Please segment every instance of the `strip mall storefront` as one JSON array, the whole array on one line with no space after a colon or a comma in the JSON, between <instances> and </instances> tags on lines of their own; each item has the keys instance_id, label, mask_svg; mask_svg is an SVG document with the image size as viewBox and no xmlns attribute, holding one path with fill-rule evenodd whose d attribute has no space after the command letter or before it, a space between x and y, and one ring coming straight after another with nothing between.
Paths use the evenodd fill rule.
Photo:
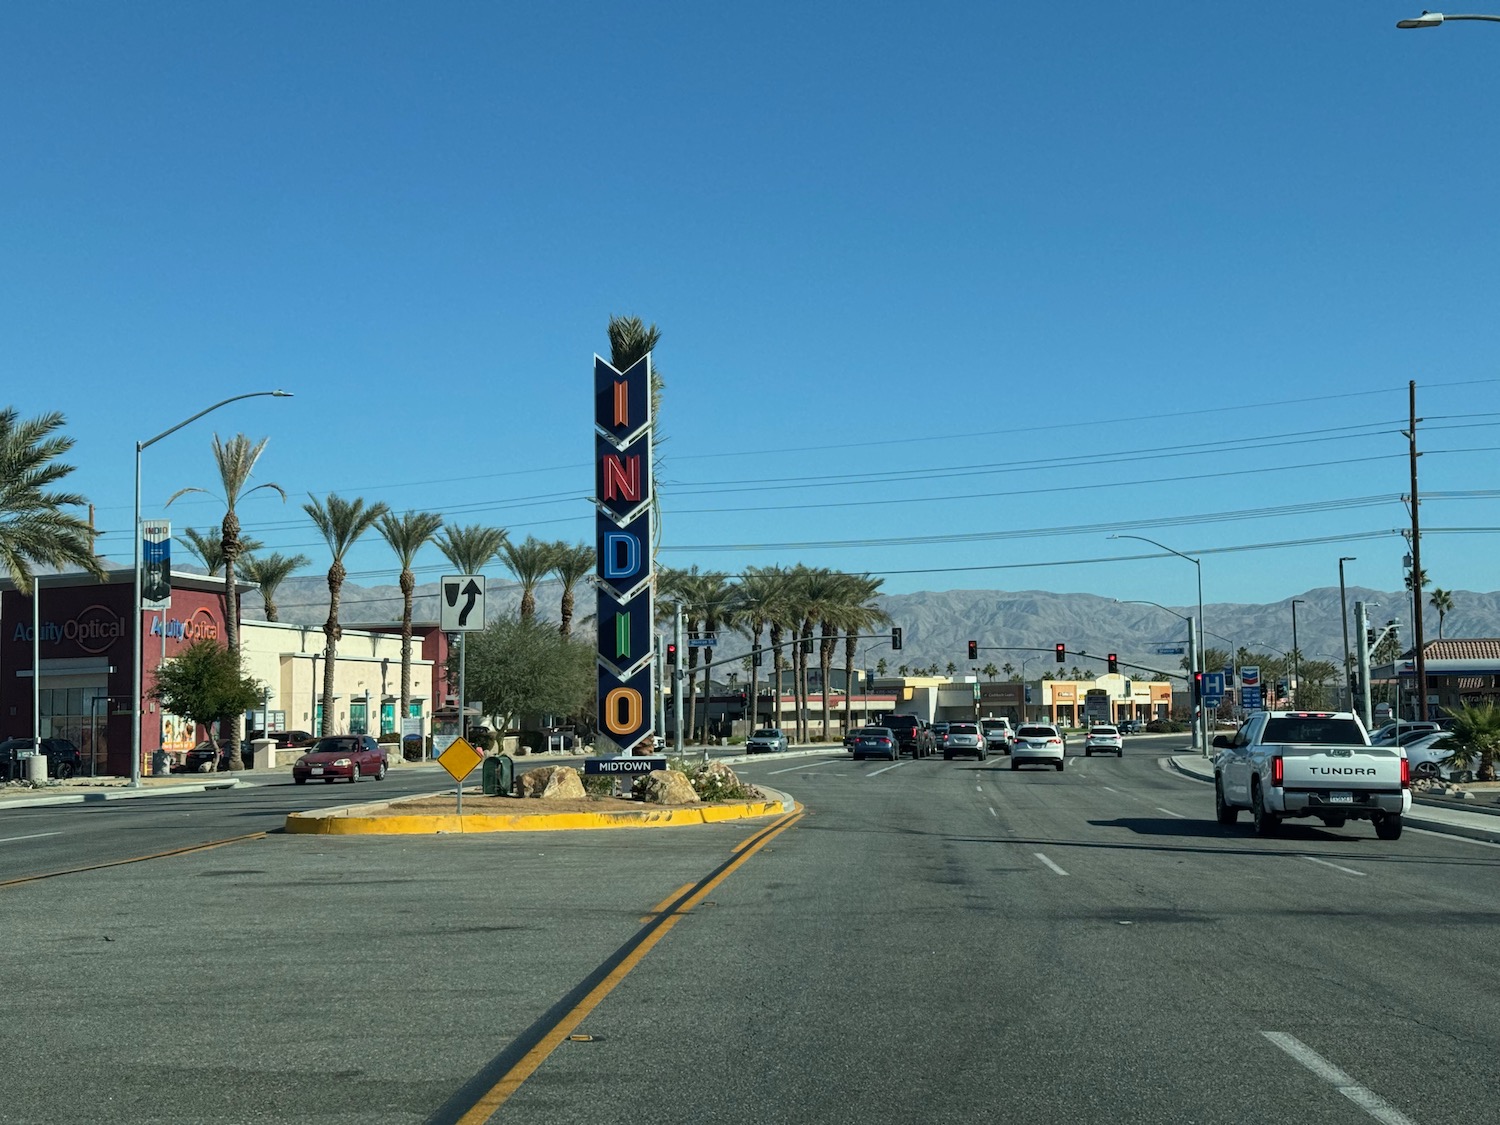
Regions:
<instances>
[{"instance_id":1,"label":"strip mall storefront","mask_svg":"<svg viewBox=\"0 0 1500 1125\"><path fill-rule=\"evenodd\" d=\"M131 663L133 575L128 567L107 572L104 583L82 574L37 577L38 598L19 593L11 582L0 580L0 737L29 737L33 729L33 636L39 639L40 679L36 681L40 736L69 738L81 749L85 774L130 776L132 667ZM328 701L332 728L340 734L358 728L373 734L399 729L400 626L366 626L366 631L345 630L339 649L333 701L322 699L322 628L241 621L241 649L246 673L267 686L265 706L286 729L315 730ZM142 613L141 773L147 773L155 750L184 751L207 735L183 718L163 713L150 696L158 667L198 639L224 642L223 579L173 570L170 609ZM449 701L446 677L447 637L434 624L420 628L413 640L412 709L430 735L432 712Z\"/></svg>"}]
</instances>

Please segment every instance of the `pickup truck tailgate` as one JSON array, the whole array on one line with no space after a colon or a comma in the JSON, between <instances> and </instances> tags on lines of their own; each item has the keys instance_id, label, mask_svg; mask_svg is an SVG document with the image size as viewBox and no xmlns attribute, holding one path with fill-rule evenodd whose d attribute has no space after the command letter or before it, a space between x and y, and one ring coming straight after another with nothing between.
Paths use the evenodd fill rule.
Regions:
<instances>
[{"instance_id":1,"label":"pickup truck tailgate","mask_svg":"<svg viewBox=\"0 0 1500 1125\"><path fill-rule=\"evenodd\" d=\"M1280 749L1283 765L1282 785L1286 791L1309 790L1401 790L1403 751L1397 748L1350 746L1283 745Z\"/></svg>"}]
</instances>

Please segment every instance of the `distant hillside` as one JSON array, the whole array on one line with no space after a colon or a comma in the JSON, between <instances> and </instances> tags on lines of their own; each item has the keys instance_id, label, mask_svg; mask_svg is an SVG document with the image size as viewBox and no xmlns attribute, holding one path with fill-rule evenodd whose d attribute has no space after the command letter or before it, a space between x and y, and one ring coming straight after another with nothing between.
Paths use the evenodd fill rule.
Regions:
<instances>
[{"instance_id":1,"label":"distant hillside","mask_svg":"<svg viewBox=\"0 0 1500 1125\"><path fill-rule=\"evenodd\" d=\"M1158 608L1079 593L969 590L891 595L880 600L903 633L904 651L894 655L883 641L862 642L859 663L871 668L883 657L892 671L900 665L954 664L967 671L967 641L974 638L981 647L978 665L1010 663L1019 669L1025 657L1029 677L1051 670L1053 645L1062 641L1070 652L1087 652L1091 659L1077 658L1077 664L1101 670L1107 653L1116 652L1125 661L1166 669L1177 668L1178 657L1156 655L1157 644L1183 641L1185 622ZM1261 651L1292 648L1291 602L1286 600L1272 604L1210 603L1203 607L1208 646L1221 649L1242 646ZM1341 660L1343 648L1338 588L1324 587L1301 593L1297 616L1298 641L1305 658ZM1444 619L1445 637L1500 637L1500 592L1454 591L1455 610ZM319 625L327 618L327 581L320 575L288 579L277 593L282 621ZM400 619L401 595L397 585L363 587L350 583L343 588L342 621L394 621ZM1376 623L1399 617L1403 644L1411 641L1409 604L1406 593L1349 587L1351 642L1354 600L1379 603L1370 613ZM511 582L491 579L485 607L490 619L519 612L520 588ZM557 621L561 586L551 581L536 589L539 618ZM434 621L438 615L438 586L433 582L417 587L416 618ZM593 611L592 588L583 585L576 593L581 633ZM246 618L263 618L259 596L251 594L244 601ZM1437 637L1437 615L1429 609L1425 620L1428 638ZM1185 616L1195 613L1196 605L1168 607Z\"/></svg>"}]
</instances>

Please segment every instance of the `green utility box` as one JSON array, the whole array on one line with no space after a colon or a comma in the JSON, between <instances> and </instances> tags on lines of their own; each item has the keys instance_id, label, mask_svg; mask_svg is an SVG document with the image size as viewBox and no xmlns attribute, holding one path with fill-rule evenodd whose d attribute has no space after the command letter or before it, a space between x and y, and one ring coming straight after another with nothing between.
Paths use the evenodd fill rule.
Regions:
<instances>
[{"instance_id":1,"label":"green utility box","mask_svg":"<svg viewBox=\"0 0 1500 1125\"><path fill-rule=\"evenodd\" d=\"M482 794L489 796L511 796L514 784L514 761L507 755L485 757L482 766Z\"/></svg>"}]
</instances>

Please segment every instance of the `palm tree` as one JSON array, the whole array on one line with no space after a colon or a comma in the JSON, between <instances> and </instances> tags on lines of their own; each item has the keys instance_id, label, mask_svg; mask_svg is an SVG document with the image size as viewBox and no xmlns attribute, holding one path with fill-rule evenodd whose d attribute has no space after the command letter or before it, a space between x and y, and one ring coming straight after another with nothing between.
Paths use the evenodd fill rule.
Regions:
<instances>
[{"instance_id":1,"label":"palm tree","mask_svg":"<svg viewBox=\"0 0 1500 1125\"><path fill-rule=\"evenodd\" d=\"M1011 681L1016 672L1014 665L1008 662L1001 667L1000 671L1007 681Z\"/></svg>"},{"instance_id":2,"label":"palm tree","mask_svg":"<svg viewBox=\"0 0 1500 1125\"><path fill-rule=\"evenodd\" d=\"M445 558L460 572L467 575L479 574L500 552L502 546L506 541L506 532L502 529L473 524L464 526L446 525L433 541Z\"/></svg>"},{"instance_id":3,"label":"palm tree","mask_svg":"<svg viewBox=\"0 0 1500 1125\"><path fill-rule=\"evenodd\" d=\"M341 590L347 575L343 560L350 547L389 511L383 502L367 506L361 497L349 502L330 492L325 502L312 497L302 508L312 519L330 549L332 560L327 577L330 601L328 617L324 627L326 642L324 659L323 712L319 733L324 736L332 734L332 702L334 694L337 647L341 632L339 617Z\"/></svg>"},{"instance_id":4,"label":"palm tree","mask_svg":"<svg viewBox=\"0 0 1500 1125\"><path fill-rule=\"evenodd\" d=\"M235 573L236 560L247 548L240 536L241 526L236 509L240 499L262 489L274 490L285 502L286 492L280 485L270 482L246 488L254 468L269 439L265 437L254 443L242 432L225 441L215 432L212 443L213 454L223 490L226 511L221 524L220 557L224 574L224 594L226 647L238 658L240 653L239 628L240 605ZM227 754L229 770L243 770L239 738L244 715L238 715L229 725ZM177 490L167 501L168 506L182 495L207 491L196 486Z\"/></svg>"},{"instance_id":5,"label":"palm tree","mask_svg":"<svg viewBox=\"0 0 1500 1125\"><path fill-rule=\"evenodd\" d=\"M49 491L50 487L71 473L74 467L56 459L70 450L75 440L64 435L51 436L66 423L61 412L51 412L22 423L14 407L0 410L0 554L8 575L20 593L31 594L35 565L56 569L76 565L102 581L106 574L94 551L94 532L88 520L61 511L66 507L86 506L86 498L77 493Z\"/></svg>"},{"instance_id":6,"label":"palm tree","mask_svg":"<svg viewBox=\"0 0 1500 1125\"><path fill-rule=\"evenodd\" d=\"M309 564L310 558L299 553L290 557L277 553L264 556L243 555L241 560L245 578L259 587L262 597L267 621L274 622L279 620L275 596L280 584L294 572ZM241 542L247 544L251 541L242 537Z\"/></svg>"},{"instance_id":7,"label":"palm tree","mask_svg":"<svg viewBox=\"0 0 1500 1125\"><path fill-rule=\"evenodd\" d=\"M700 609L703 577L696 565L687 570L666 569L661 572L659 584L663 612L669 605L682 614L684 632L690 635L698 632L701 619ZM691 736L696 730L696 677L699 654L698 646L688 645L687 669L683 676L685 686L684 707L686 732ZM679 651L679 667L683 657Z\"/></svg>"},{"instance_id":8,"label":"palm tree","mask_svg":"<svg viewBox=\"0 0 1500 1125\"><path fill-rule=\"evenodd\" d=\"M1495 781L1495 759L1500 747L1500 709L1491 701L1481 705L1467 704L1451 712L1452 726L1448 737L1440 741L1439 746L1452 750L1451 761L1461 768L1472 768L1476 758L1479 765L1475 776L1478 781Z\"/></svg>"},{"instance_id":9,"label":"palm tree","mask_svg":"<svg viewBox=\"0 0 1500 1125\"><path fill-rule=\"evenodd\" d=\"M222 531L218 528L209 528L202 531L188 527L178 539L203 566L210 577L220 574L224 564L222 548ZM261 549L264 545L261 541L242 534L239 538L242 559L247 559L250 553ZM242 618L239 592L236 586L236 614Z\"/></svg>"},{"instance_id":10,"label":"palm tree","mask_svg":"<svg viewBox=\"0 0 1500 1125\"><path fill-rule=\"evenodd\" d=\"M396 732L401 730L400 722L409 715L411 699L411 678L412 626L415 577L412 567L417 553L430 542L442 526L442 517L435 513L408 510L398 517L388 511L382 515L377 526L378 532L396 554L400 562L399 584L403 598L399 718Z\"/></svg>"},{"instance_id":11,"label":"palm tree","mask_svg":"<svg viewBox=\"0 0 1500 1125\"><path fill-rule=\"evenodd\" d=\"M985 665L981 670L982 672L989 681L993 681L999 672L999 669L991 662Z\"/></svg>"},{"instance_id":12,"label":"palm tree","mask_svg":"<svg viewBox=\"0 0 1500 1125\"><path fill-rule=\"evenodd\" d=\"M700 577L696 586L697 610L702 619L704 633L711 638L732 619L734 611L735 591L726 574L719 572L709 572ZM704 658L704 701L703 734L706 743L712 703L712 690L711 681L714 645L703 646Z\"/></svg>"},{"instance_id":13,"label":"palm tree","mask_svg":"<svg viewBox=\"0 0 1500 1125\"><path fill-rule=\"evenodd\" d=\"M844 575L845 599L838 612L837 619L845 633L845 676L846 689L844 727L846 734L852 727L852 701L855 663L860 635L869 632L877 626L889 623L890 617L873 600L884 580L867 574L855 575ZM826 691L825 686L825 724L827 714Z\"/></svg>"},{"instance_id":14,"label":"palm tree","mask_svg":"<svg viewBox=\"0 0 1500 1125\"><path fill-rule=\"evenodd\" d=\"M522 587L522 595L519 614L521 622L530 622L534 619L536 609L535 588L554 567L555 555L555 545L529 536L522 544L515 544L507 540L501 544L500 553L505 563Z\"/></svg>"},{"instance_id":15,"label":"palm tree","mask_svg":"<svg viewBox=\"0 0 1500 1125\"><path fill-rule=\"evenodd\" d=\"M798 738L802 741L810 741L808 658L812 652L814 626L823 620L825 613L835 611L841 597L840 576L825 568L810 568L800 565L793 571L793 584L790 598L795 617L798 621L794 638L794 675L798 714L797 719ZM826 643L826 652L831 663L832 641Z\"/></svg>"},{"instance_id":16,"label":"palm tree","mask_svg":"<svg viewBox=\"0 0 1500 1125\"><path fill-rule=\"evenodd\" d=\"M1434 587L1431 593L1429 603L1438 614L1438 639L1443 640L1444 621L1447 614L1451 613L1454 607L1452 592Z\"/></svg>"},{"instance_id":17,"label":"palm tree","mask_svg":"<svg viewBox=\"0 0 1500 1125\"><path fill-rule=\"evenodd\" d=\"M732 617L736 627L742 630L751 640L753 649L761 649L761 635L771 623L778 601L784 596L787 584L785 571L779 567L760 568L750 566L735 588L735 601ZM759 725L758 696L759 669L753 658L750 665L749 716L751 730ZM771 720L772 725L779 725L779 708ZM779 673L779 650L774 656L774 662ZM779 676L776 696L779 701Z\"/></svg>"},{"instance_id":18,"label":"palm tree","mask_svg":"<svg viewBox=\"0 0 1500 1125\"><path fill-rule=\"evenodd\" d=\"M595 549L583 543L571 545L561 541L552 544L553 559L552 570L562 584L559 633L565 638L570 637L575 611L575 598L574 591L578 582L595 569L596 560Z\"/></svg>"}]
</instances>

